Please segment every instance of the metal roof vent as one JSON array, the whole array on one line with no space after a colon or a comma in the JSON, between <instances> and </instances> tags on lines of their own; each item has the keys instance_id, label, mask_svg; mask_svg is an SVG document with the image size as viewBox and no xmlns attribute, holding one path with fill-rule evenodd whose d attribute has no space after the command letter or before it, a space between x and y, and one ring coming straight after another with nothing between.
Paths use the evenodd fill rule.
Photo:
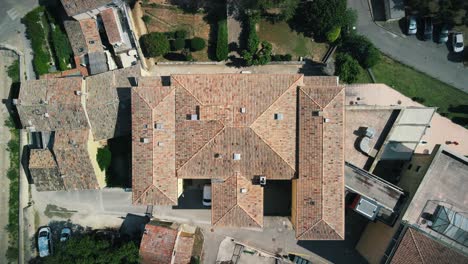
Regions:
<instances>
[{"instance_id":1,"label":"metal roof vent","mask_svg":"<svg viewBox=\"0 0 468 264\"><path fill-rule=\"evenodd\" d=\"M13 99L12 101L13 105L19 105L20 104L20 100L18 99Z\"/></svg>"},{"instance_id":2,"label":"metal roof vent","mask_svg":"<svg viewBox=\"0 0 468 264\"><path fill-rule=\"evenodd\" d=\"M239 153L234 153L233 156L233 160L241 160L241 154Z\"/></svg>"},{"instance_id":3,"label":"metal roof vent","mask_svg":"<svg viewBox=\"0 0 468 264\"><path fill-rule=\"evenodd\" d=\"M283 120L283 114L281 113L275 113L274 115L274 119L277 120Z\"/></svg>"},{"instance_id":4,"label":"metal roof vent","mask_svg":"<svg viewBox=\"0 0 468 264\"><path fill-rule=\"evenodd\" d=\"M265 186L266 184L266 176L260 176L259 178L259 182L261 186Z\"/></svg>"},{"instance_id":5,"label":"metal roof vent","mask_svg":"<svg viewBox=\"0 0 468 264\"><path fill-rule=\"evenodd\" d=\"M78 96L82 95L82 92L78 90L75 90L75 95L79 95Z\"/></svg>"},{"instance_id":6,"label":"metal roof vent","mask_svg":"<svg viewBox=\"0 0 468 264\"><path fill-rule=\"evenodd\" d=\"M145 124L144 123L143 128L147 129L149 127L147 126L149 125Z\"/></svg>"},{"instance_id":7,"label":"metal roof vent","mask_svg":"<svg viewBox=\"0 0 468 264\"><path fill-rule=\"evenodd\" d=\"M141 142L145 144L149 143L149 138L140 138L140 142Z\"/></svg>"},{"instance_id":8,"label":"metal roof vent","mask_svg":"<svg viewBox=\"0 0 468 264\"><path fill-rule=\"evenodd\" d=\"M164 142L163 142L160 141L156 144L160 147L164 146Z\"/></svg>"},{"instance_id":9,"label":"metal roof vent","mask_svg":"<svg viewBox=\"0 0 468 264\"><path fill-rule=\"evenodd\" d=\"M47 118L51 117L50 116L49 113L45 112L47 113L44 113L44 117Z\"/></svg>"},{"instance_id":10,"label":"metal roof vent","mask_svg":"<svg viewBox=\"0 0 468 264\"><path fill-rule=\"evenodd\" d=\"M240 188L240 193L244 194L247 193L248 190L245 188Z\"/></svg>"},{"instance_id":11,"label":"metal roof vent","mask_svg":"<svg viewBox=\"0 0 468 264\"><path fill-rule=\"evenodd\" d=\"M329 118L324 118L324 123L327 123L331 121Z\"/></svg>"},{"instance_id":12,"label":"metal roof vent","mask_svg":"<svg viewBox=\"0 0 468 264\"><path fill-rule=\"evenodd\" d=\"M316 111L312 111L312 115L315 116L323 116L323 111L317 110Z\"/></svg>"},{"instance_id":13,"label":"metal roof vent","mask_svg":"<svg viewBox=\"0 0 468 264\"><path fill-rule=\"evenodd\" d=\"M240 112L244 114L245 112L246 114L246 108L245 107L241 107L240 110Z\"/></svg>"},{"instance_id":14,"label":"metal roof vent","mask_svg":"<svg viewBox=\"0 0 468 264\"><path fill-rule=\"evenodd\" d=\"M190 120L194 121L199 120L199 119L197 114L193 114L190 116Z\"/></svg>"}]
</instances>

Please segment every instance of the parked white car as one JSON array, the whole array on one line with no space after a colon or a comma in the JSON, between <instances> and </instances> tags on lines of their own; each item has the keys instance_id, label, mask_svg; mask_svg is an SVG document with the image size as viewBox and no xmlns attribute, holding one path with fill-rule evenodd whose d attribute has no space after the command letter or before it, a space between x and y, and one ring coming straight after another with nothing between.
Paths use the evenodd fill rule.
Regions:
<instances>
[{"instance_id":1,"label":"parked white car","mask_svg":"<svg viewBox=\"0 0 468 264\"><path fill-rule=\"evenodd\" d=\"M52 249L51 230L50 227L46 226L40 228L38 234L38 247L39 255L42 259L42 257L50 256Z\"/></svg>"},{"instance_id":2,"label":"parked white car","mask_svg":"<svg viewBox=\"0 0 468 264\"><path fill-rule=\"evenodd\" d=\"M417 32L417 21L415 16L410 16L407 21L408 25L407 32L408 35L415 35Z\"/></svg>"},{"instance_id":3,"label":"parked white car","mask_svg":"<svg viewBox=\"0 0 468 264\"><path fill-rule=\"evenodd\" d=\"M462 52L464 49L463 34L458 32L457 33L453 33L453 41L452 45L453 47L453 51L457 53Z\"/></svg>"},{"instance_id":4,"label":"parked white car","mask_svg":"<svg viewBox=\"0 0 468 264\"><path fill-rule=\"evenodd\" d=\"M207 184L203 186L203 196L202 203L203 205L208 207L211 206L211 195L212 197L211 190L211 185Z\"/></svg>"}]
</instances>

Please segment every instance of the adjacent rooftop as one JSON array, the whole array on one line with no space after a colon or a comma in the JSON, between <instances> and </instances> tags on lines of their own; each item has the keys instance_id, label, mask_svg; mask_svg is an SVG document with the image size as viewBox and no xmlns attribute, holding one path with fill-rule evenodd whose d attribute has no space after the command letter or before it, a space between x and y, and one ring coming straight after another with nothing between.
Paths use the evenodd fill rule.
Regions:
<instances>
[{"instance_id":1,"label":"adjacent rooftop","mask_svg":"<svg viewBox=\"0 0 468 264\"><path fill-rule=\"evenodd\" d=\"M102 7L110 3L112 3L112 0L61 0L63 6L68 16L74 16L97 8Z\"/></svg>"}]
</instances>

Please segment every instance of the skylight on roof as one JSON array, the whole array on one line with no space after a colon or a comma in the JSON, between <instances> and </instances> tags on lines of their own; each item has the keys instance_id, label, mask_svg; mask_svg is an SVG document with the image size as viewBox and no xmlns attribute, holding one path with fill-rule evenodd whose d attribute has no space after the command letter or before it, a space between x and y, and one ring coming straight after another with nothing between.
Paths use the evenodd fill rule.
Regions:
<instances>
[{"instance_id":1,"label":"skylight on roof","mask_svg":"<svg viewBox=\"0 0 468 264\"><path fill-rule=\"evenodd\" d=\"M239 153L234 153L233 156L233 160L240 160L241 158L241 154Z\"/></svg>"}]
</instances>

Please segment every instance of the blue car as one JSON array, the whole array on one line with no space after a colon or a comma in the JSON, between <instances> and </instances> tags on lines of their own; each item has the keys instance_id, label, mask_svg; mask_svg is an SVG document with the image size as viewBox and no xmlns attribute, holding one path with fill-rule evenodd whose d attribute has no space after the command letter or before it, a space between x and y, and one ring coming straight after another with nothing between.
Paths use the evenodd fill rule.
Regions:
<instances>
[{"instance_id":1,"label":"blue car","mask_svg":"<svg viewBox=\"0 0 468 264\"><path fill-rule=\"evenodd\" d=\"M52 251L52 246L51 231L50 227L46 226L45 227L41 227L39 230L38 237L38 241L39 257L45 257L50 255Z\"/></svg>"}]
</instances>

